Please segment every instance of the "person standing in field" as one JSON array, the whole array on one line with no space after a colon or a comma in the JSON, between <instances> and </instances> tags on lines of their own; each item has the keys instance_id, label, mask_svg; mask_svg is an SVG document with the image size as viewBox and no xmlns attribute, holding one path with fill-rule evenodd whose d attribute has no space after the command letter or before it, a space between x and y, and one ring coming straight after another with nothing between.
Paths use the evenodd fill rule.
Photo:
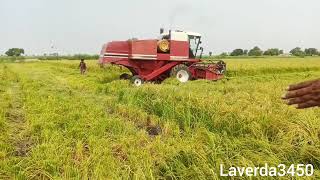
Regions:
<instances>
[{"instance_id":1,"label":"person standing in field","mask_svg":"<svg viewBox=\"0 0 320 180\"><path fill-rule=\"evenodd\" d=\"M320 79L316 79L318 80L315 80L303 82L296 84L290 85L287 89L288 92L284 95L283 94L282 99L287 100L285 104L292 105L296 105L297 110L298 109L303 109L313 107L320 107Z\"/></svg>"},{"instance_id":2,"label":"person standing in field","mask_svg":"<svg viewBox=\"0 0 320 180\"><path fill-rule=\"evenodd\" d=\"M81 59L81 61L79 65L80 71L81 74L85 74L85 73L87 69L86 62L85 64L84 59Z\"/></svg>"}]
</instances>

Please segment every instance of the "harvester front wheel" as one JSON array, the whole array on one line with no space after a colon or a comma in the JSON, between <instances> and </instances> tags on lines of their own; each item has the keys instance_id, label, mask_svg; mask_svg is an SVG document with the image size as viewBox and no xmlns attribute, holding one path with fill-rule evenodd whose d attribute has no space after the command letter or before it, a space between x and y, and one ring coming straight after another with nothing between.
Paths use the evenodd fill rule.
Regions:
<instances>
[{"instance_id":1,"label":"harvester front wheel","mask_svg":"<svg viewBox=\"0 0 320 180\"><path fill-rule=\"evenodd\" d=\"M170 73L171 77L176 77L179 81L183 83L189 81L191 78L191 73L189 69L186 65L182 64L181 64L179 65L178 65L172 68L172 69Z\"/></svg>"},{"instance_id":2,"label":"harvester front wheel","mask_svg":"<svg viewBox=\"0 0 320 180\"><path fill-rule=\"evenodd\" d=\"M127 74L128 73L124 73L120 75L120 79L123 80L127 80L131 78L131 75Z\"/></svg>"},{"instance_id":3,"label":"harvester front wheel","mask_svg":"<svg viewBox=\"0 0 320 180\"><path fill-rule=\"evenodd\" d=\"M141 86L144 82L142 78L140 76L136 75L131 78L131 83L135 86Z\"/></svg>"}]
</instances>

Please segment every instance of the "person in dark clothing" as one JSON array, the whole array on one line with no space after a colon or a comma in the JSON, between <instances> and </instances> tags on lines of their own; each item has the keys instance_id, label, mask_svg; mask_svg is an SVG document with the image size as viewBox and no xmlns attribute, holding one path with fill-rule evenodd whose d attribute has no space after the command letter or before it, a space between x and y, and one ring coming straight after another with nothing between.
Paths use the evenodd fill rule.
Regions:
<instances>
[{"instance_id":1,"label":"person in dark clothing","mask_svg":"<svg viewBox=\"0 0 320 180\"><path fill-rule=\"evenodd\" d=\"M80 71L81 74L85 74L85 73L87 69L86 62L85 64L84 59L81 59L81 61L79 65Z\"/></svg>"},{"instance_id":2,"label":"person in dark clothing","mask_svg":"<svg viewBox=\"0 0 320 180\"><path fill-rule=\"evenodd\" d=\"M296 105L297 110L298 109L303 109L313 107L320 107L320 79L316 79L318 80L315 80L303 82L296 84L290 85L287 89L288 92L281 98L288 101L285 102L289 105Z\"/></svg>"}]
</instances>

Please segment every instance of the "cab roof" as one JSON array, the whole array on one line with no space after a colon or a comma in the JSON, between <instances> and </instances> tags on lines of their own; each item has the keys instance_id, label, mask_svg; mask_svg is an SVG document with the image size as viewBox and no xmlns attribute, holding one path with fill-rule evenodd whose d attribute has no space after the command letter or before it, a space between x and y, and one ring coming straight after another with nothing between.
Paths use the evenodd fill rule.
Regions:
<instances>
[{"instance_id":1,"label":"cab roof","mask_svg":"<svg viewBox=\"0 0 320 180\"><path fill-rule=\"evenodd\" d=\"M186 32L186 34L193 36L201 36L199 37L203 36L199 33L193 32Z\"/></svg>"},{"instance_id":2,"label":"cab roof","mask_svg":"<svg viewBox=\"0 0 320 180\"><path fill-rule=\"evenodd\" d=\"M200 33L188 31L184 31L174 30L176 31L171 31L171 33L174 32L180 32L184 33L188 35L200 37L202 36ZM161 34L162 36L167 35L169 35L169 32L166 32Z\"/></svg>"}]
</instances>

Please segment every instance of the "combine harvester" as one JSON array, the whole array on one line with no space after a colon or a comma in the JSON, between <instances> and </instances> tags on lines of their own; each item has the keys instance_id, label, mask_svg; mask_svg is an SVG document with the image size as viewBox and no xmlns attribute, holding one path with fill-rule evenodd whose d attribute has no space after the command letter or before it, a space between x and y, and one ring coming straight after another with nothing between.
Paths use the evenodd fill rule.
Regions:
<instances>
[{"instance_id":1,"label":"combine harvester","mask_svg":"<svg viewBox=\"0 0 320 180\"><path fill-rule=\"evenodd\" d=\"M203 49L200 45L201 43L201 34L197 33L180 31L170 31L165 34L161 28L159 39L141 40L113 41L104 45L101 51L99 62L101 65L106 64L111 64L123 66L131 70L132 76L123 73L120 77L121 78L131 79L131 81L134 85L138 86L142 85L145 81L151 81L160 82L171 76L171 77L175 77L181 82L186 82L189 80L197 79L218 80L224 77L224 73L226 69L226 64L222 61L206 63L201 60ZM198 53L200 58L197 58Z\"/></svg>"}]
</instances>

